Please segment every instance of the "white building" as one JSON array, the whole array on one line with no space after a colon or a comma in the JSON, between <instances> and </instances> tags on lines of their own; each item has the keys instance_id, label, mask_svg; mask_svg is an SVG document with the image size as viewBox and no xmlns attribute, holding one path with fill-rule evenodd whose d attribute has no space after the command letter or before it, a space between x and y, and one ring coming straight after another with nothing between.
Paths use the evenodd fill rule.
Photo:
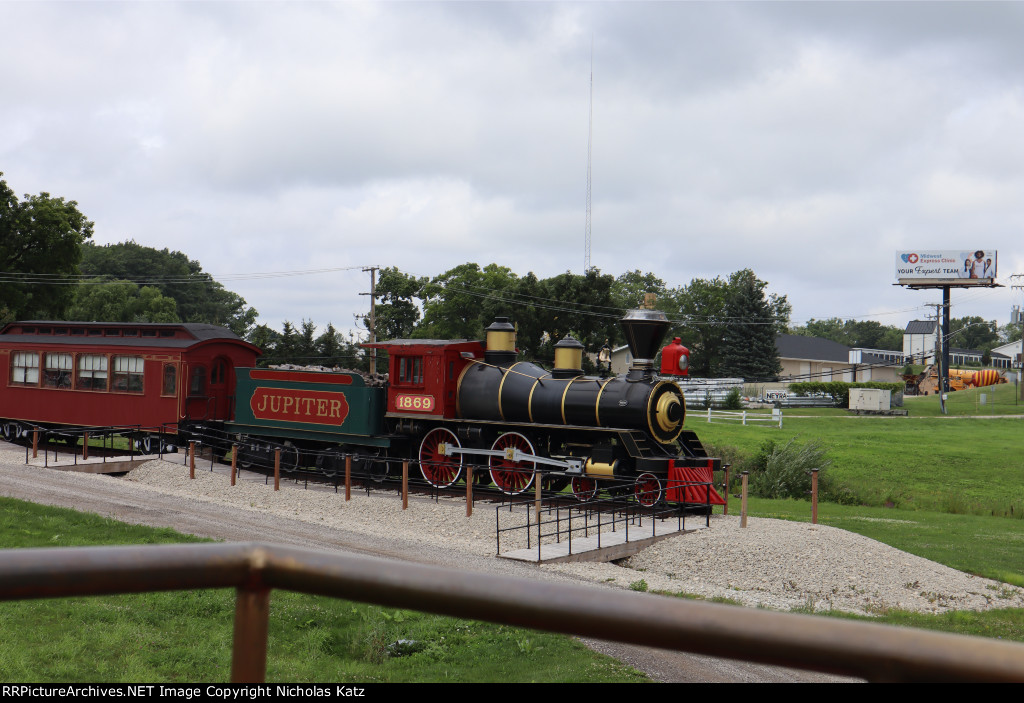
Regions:
<instances>
[{"instance_id":1,"label":"white building","mask_svg":"<svg viewBox=\"0 0 1024 703\"><path fill-rule=\"evenodd\" d=\"M937 321L927 321L914 320L908 323L904 333L903 344L903 355L908 359L908 363L923 364L933 363L937 342Z\"/></svg>"}]
</instances>

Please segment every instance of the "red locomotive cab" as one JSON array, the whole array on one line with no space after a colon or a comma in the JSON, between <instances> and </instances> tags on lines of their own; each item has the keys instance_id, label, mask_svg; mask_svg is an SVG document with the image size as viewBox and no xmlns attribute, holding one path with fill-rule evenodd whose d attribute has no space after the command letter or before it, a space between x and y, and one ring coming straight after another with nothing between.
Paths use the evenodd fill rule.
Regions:
<instances>
[{"instance_id":1,"label":"red locomotive cab","mask_svg":"<svg viewBox=\"0 0 1024 703\"><path fill-rule=\"evenodd\" d=\"M660 373L662 375L684 376L688 375L689 365L689 350L681 344L681 338L675 337L671 343L662 349Z\"/></svg>"}]
</instances>

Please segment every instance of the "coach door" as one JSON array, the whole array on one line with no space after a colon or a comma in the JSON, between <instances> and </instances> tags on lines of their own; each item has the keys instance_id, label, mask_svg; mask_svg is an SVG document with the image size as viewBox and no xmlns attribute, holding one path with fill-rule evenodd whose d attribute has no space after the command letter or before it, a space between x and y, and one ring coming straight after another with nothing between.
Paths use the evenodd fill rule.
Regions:
<instances>
[{"instance_id":1,"label":"coach door","mask_svg":"<svg viewBox=\"0 0 1024 703\"><path fill-rule=\"evenodd\" d=\"M217 357L213 362L210 369L209 393L210 399L210 419L219 420L231 420L234 376L230 361L224 357Z\"/></svg>"}]
</instances>

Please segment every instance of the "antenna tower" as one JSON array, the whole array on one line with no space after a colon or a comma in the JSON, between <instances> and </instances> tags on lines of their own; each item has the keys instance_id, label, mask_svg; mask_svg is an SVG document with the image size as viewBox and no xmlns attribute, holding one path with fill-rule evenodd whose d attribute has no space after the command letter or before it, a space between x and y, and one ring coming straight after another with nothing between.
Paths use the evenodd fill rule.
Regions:
<instances>
[{"instance_id":1,"label":"antenna tower","mask_svg":"<svg viewBox=\"0 0 1024 703\"><path fill-rule=\"evenodd\" d=\"M591 56L590 88L589 128L588 129L588 155L586 201L585 245L584 276L591 268L591 184L592 162L592 125L593 103L593 41L592 39Z\"/></svg>"}]
</instances>

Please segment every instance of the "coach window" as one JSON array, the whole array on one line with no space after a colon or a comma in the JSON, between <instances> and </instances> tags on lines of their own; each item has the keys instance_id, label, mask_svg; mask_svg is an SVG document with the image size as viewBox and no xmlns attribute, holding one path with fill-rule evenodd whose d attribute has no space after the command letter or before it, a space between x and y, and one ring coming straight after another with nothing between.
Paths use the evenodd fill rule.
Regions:
<instances>
[{"instance_id":1,"label":"coach window","mask_svg":"<svg viewBox=\"0 0 1024 703\"><path fill-rule=\"evenodd\" d=\"M39 354L32 352L15 352L12 357L12 363L11 380L12 384L29 385L38 385L39 379Z\"/></svg>"},{"instance_id":2,"label":"coach window","mask_svg":"<svg viewBox=\"0 0 1024 703\"><path fill-rule=\"evenodd\" d=\"M45 358L43 380L43 386L53 388L70 389L72 385L73 357L70 353L46 353Z\"/></svg>"},{"instance_id":3,"label":"coach window","mask_svg":"<svg viewBox=\"0 0 1024 703\"><path fill-rule=\"evenodd\" d=\"M82 355L78 356L77 390L92 390L103 391L107 390L108 366L108 360L106 356L100 355Z\"/></svg>"},{"instance_id":4,"label":"coach window","mask_svg":"<svg viewBox=\"0 0 1024 703\"><path fill-rule=\"evenodd\" d=\"M422 364L422 357L401 357L399 360L399 382L404 385L414 385L423 383Z\"/></svg>"},{"instance_id":5,"label":"coach window","mask_svg":"<svg viewBox=\"0 0 1024 703\"><path fill-rule=\"evenodd\" d=\"M144 389L144 361L142 357L115 356L113 360L113 390L123 392L142 393Z\"/></svg>"},{"instance_id":6,"label":"coach window","mask_svg":"<svg viewBox=\"0 0 1024 703\"><path fill-rule=\"evenodd\" d=\"M193 397L206 395L206 370L204 366L194 366L191 371L189 387L189 395Z\"/></svg>"},{"instance_id":7,"label":"coach window","mask_svg":"<svg viewBox=\"0 0 1024 703\"><path fill-rule=\"evenodd\" d=\"M162 395L176 395L176 385L177 369L175 365L169 363L163 365L163 372Z\"/></svg>"},{"instance_id":8,"label":"coach window","mask_svg":"<svg viewBox=\"0 0 1024 703\"><path fill-rule=\"evenodd\" d=\"M221 385L226 381L227 368L225 362L221 360L215 362L211 372L211 380L210 378L211 385Z\"/></svg>"}]
</instances>

